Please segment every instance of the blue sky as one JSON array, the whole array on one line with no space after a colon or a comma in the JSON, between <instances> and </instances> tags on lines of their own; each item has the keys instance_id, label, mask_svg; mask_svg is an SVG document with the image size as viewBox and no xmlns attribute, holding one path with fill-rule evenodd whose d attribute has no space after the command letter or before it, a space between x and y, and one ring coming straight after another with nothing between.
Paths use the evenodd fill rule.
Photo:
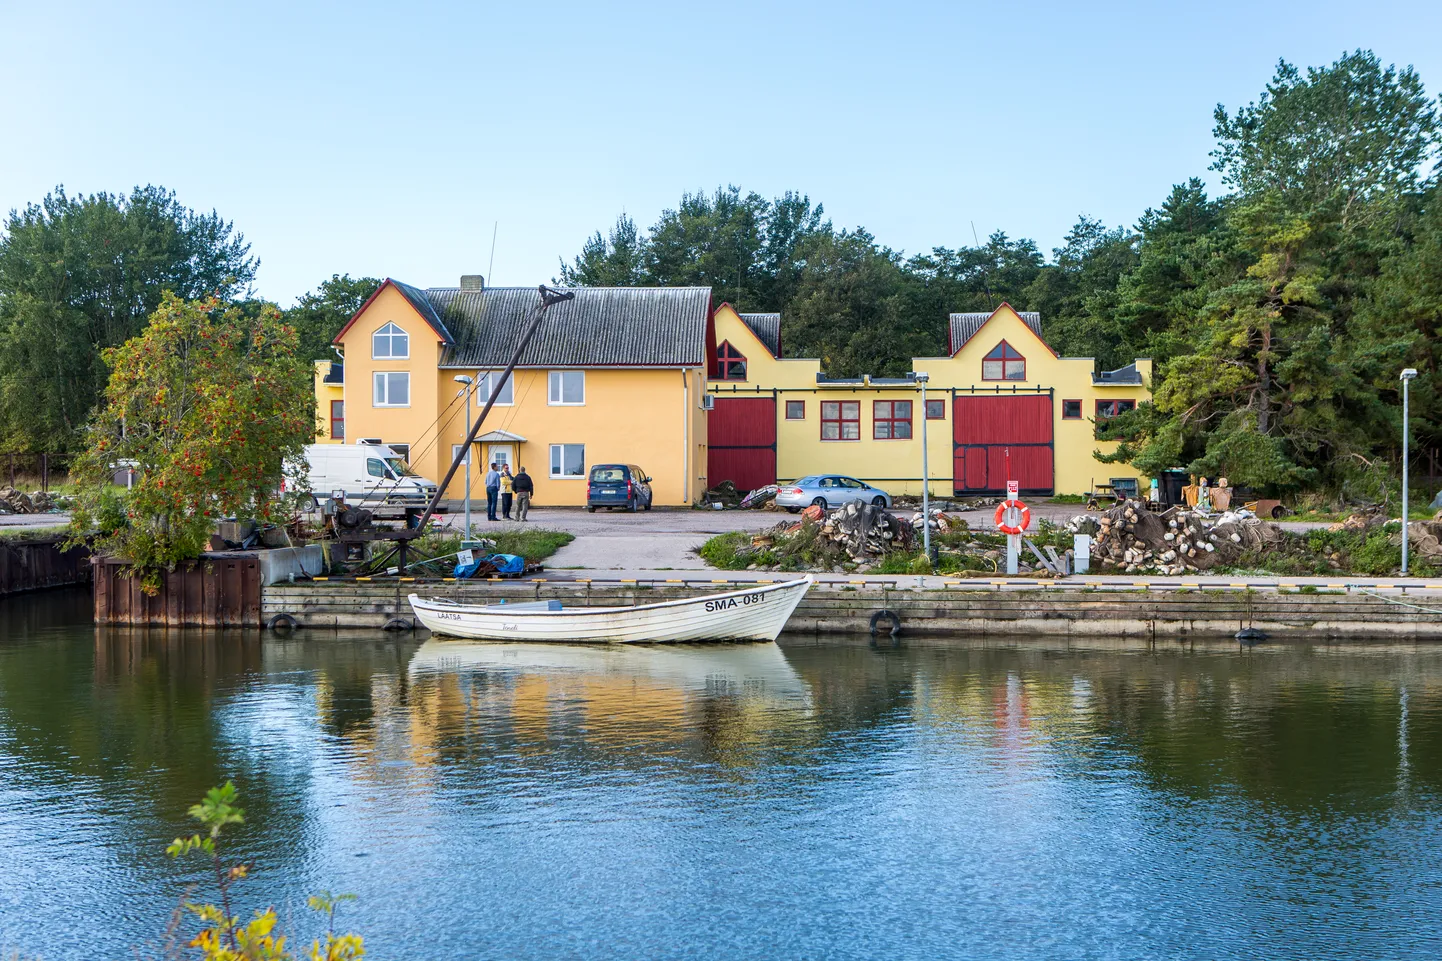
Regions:
<instances>
[{"instance_id":1,"label":"blue sky","mask_svg":"<svg viewBox=\"0 0 1442 961\"><path fill-rule=\"evenodd\" d=\"M487 272L493 225L500 222L491 282L525 286L551 279L559 261L625 209L644 227L684 192L730 183L771 196L796 188L823 203L837 226L865 225L881 242L908 252L965 244L998 228L1053 248L1080 213L1128 224L1187 176L1207 174L1212 107L1255 99L1280 58L1318 66L1357 46L1418 70L1433 96L1442 86L1442 3L995 4L883 3L748 4L460 3L78 3L0 2L0 209L19 207L62 183L73 193L162 183L188 205L232 218L262 260L257 292L285 305L335 272L393 277L423 285L454 284L462 272Z\"/></svg>"}]
</instances>

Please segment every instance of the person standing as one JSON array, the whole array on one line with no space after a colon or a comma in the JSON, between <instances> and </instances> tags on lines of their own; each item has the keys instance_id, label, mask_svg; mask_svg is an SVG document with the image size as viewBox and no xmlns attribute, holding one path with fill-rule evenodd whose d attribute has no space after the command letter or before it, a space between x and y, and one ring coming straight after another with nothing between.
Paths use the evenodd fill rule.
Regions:
<instances>
[{"instance_id":1,"label":"person standing","mask_svg":"<svg viewBox=\"0 0 1442 961\"><path fill-rule=\"evenodd\" d=\"M516 499L516 505L517 519L522 522L526 522L529 507L534 490L533 480L526 471L525 467L521 466L513 479L513 488Z\"/></svg>"},{"instance_id":2,"label":"person standing","mask_svg":"<svg viewBox=\"0 0 1442 961\"><path fill-rule=\"evenodd\" d=\"M488 520L493 522L498 520L497 513L497 503L500 485L500 475L497 469L497 464L493 462L489 465L489 469L484 478L484 485L486 493Z\"/></svg>"},{"instance_id":3,"label":"person standing","mask_svg":"<svg viewBox=\"0 0 1442 961\"><path fill-rule=\"evenodd\" d=\"M509 464L502 464L500 476L501 508L503 518L511 521L511 512L513 500L513 476L510 469Z\"/></svg>"}]
</instances>

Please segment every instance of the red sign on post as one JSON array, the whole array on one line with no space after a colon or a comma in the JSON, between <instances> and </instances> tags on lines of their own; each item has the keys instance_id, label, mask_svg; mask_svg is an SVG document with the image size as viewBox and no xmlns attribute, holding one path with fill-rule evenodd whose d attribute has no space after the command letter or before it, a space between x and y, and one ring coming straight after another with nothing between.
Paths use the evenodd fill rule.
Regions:
<instances>
[{"instance_id":1,"label":"red sign on post","mask_svg":"<svg viewBox=\"0 0 1442 961\"><path fill-rule=\"evenodd\" d=\"M1015 480L1008 480L1006 486L1007 500L1016 500L1019 496L1019 481Z\"/></svg>"}]
</instances>

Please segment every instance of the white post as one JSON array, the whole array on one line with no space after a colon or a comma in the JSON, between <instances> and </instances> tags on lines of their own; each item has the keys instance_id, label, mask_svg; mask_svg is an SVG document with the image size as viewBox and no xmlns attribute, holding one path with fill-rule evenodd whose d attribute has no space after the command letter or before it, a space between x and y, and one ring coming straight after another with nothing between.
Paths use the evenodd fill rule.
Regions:
<instances>
[{"instance_id":1,"label":"white post","mask_svg":"<svg viewBox=\"0 0 1442 961\"><path fill-rule=\"evenodd\" d=\"M1006 556L1007 570L1007 575L1017 575L1019 572L1019 567L1020 535L1014 535L1007 536L1007 552Z\"/></svg>"},{"instance_id":2,"label":"white post","mask_svg":"<svg viewBox=\"0 0 1442 961\"><path fill-rule=\"evenodd\" d=\"M1408 571L1409 538L1408 533L1409 509L1408 499L1409 491L1409 403L1409 382L1418 373L1414 368L1403 369L1401 375L1403 394L1402 457L1402 533L1401 573L1405 575Z\"/></svg>"},{"instance_id":3,"label":"white post","mask_svg":"<svg viewBox=\"0 0 1442 961\"><path fill-rule=\"evenodd\" d=\"M920 373L915 376L921 385L922 425L922 473L923 489L922 500L924 552L929 562L932 556L931 549L929 505L928 426L926 404L926 386L930 376L925 373Z\"/></svg>"}]
</instances>

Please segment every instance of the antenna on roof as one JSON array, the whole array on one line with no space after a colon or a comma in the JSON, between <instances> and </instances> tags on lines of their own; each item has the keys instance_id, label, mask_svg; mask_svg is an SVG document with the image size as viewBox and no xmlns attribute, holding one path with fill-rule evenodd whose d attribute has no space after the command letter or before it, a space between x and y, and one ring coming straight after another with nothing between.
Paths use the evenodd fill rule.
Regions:
<instances>
[{"instance_id":1,"label":"antenna on roof","mask_svg":"<svg viewBox=\"0 0 1442 961\"><path fill-rule=\"evenodd\" d=\"M486 275L489 278L491 286L494 287L495 283L493 272L494 256L496 245L496 237L498 230L498 220L496 220L493 227L493 239L491 252Z\"/></svg>"},{"instance_id":2,"label":"antenna on roof","mask_svg":"<svg viewBox=\"0 0 1442 961\"><path fill-rule=\"evenodd\" d=\"M993 298L989 288L989 269L983 272L983 286L989 308L996 306L992 302ZM970 222L976 248L980 248L979 238L973 221Z\"/></svg>"}]
</instances>

